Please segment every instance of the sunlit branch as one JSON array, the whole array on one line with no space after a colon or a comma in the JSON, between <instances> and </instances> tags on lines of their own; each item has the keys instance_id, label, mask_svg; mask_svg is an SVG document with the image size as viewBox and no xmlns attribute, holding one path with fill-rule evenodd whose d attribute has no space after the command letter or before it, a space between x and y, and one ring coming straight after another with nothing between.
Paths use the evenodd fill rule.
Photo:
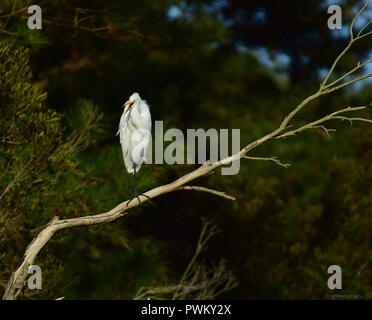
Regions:
<instances>
[{"instance_id":1,"label":"sunlit branch","mask_svg":"<svg viewBox=\"0 0 372 320\"><path fill-rule=\"evenodd\" d=\"M372 59L369 59L361 64L358 62L357 66L337 79L331 83L327 84L329 85L324 86L324 89L331 87L342 80L356 71L360 69L364 66L372 62Z\"/></svg>"},{"instance_id":2,"label":"sunlit branch","mask_svg":"<svg viewBox=\"0 0 372 320\"><path fill-rule=\"evenodd\" d=\"M336 59L332 65L331 68L322 83L321 82L320 90L324 88L338 63L350 48L354 42L360 39L366 35L362 36L361 37L361 33L370 23L370 21L365 25L359 33L358 32L357 38L354 38L353 28L354 24L358 18L365 9L369 3L370 1L371 0L367 0L367 1L363 7L361 8L357 14L353 19L351 23L349 33L350 31L350 40L347 46Z\"/></svg>"},{"instance_id":3,"label":"sunlit branch","mask_svg":"<svg viewBox=\"0 0 372 320\"><path fill-rule=\"evenodd\" d=\"M227 199L235 201L236 199L236 198L227 194L226 193L226 192L214 190L209 188L198 186L182 186L184 187L180 187L179 190L192 190L201 191L213 194Z\"/></svg>"},{"instance_id":4,"label":"sunlit branch","mask_svg":"<svg viewBox=\"0 0 372 320\"><path fill-rule=\"evenodd\" d=\"M275 139L279 139L284 138L291 136L296 135L301 132L308 129L323 129L330 138L329 132L336 130L334 129L328 129L321 124L327 121L332 120L339 120L358 121L362 121L372 123L372 120L363 118L351 118L339 115L348 112L359 111L365 109L372 106L370 103L369 105L357 107L350 107L339 110L317 120L307 124L297 129L289 131L285 133L275 137Z\"/></svg>"},{"instance_id":5,"label":"sunlit branch","mask_svg":"<svg viewBox=\"0 0 372 320\"><path fill-rule=\"evenodd\" d=\"M265 157L257 157L243 156L243 158L251 160L269 161L273 162L281 166L286 168L290 166L290 164L285 164L280 161L277 157L264 158Z\"/></svg>"}]
</instances>

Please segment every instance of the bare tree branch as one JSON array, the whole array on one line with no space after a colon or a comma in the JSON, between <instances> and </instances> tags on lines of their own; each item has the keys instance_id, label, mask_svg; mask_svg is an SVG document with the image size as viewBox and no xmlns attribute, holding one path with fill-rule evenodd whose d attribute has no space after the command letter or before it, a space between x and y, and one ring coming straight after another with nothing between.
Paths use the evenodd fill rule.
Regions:
<instances>
[{"instance_id":1,"label":"bare tree branch","mask_svg":"<svg viewBox=\"0 0 372 320\"><path fill-rule=\"evenodd\" d=\"M179 190L193 190L207 192L224 198L235 201L237 199L234 197L229 195L224 192L211 189L205 187L197 186L182 186L184 187L180 187Z\"/></svg>"},{"instance_id":2,"label":"bare tree branch","mask_svg":"<svg viewBox=\"0 0 372 320\"><path fill-rule=\"evenodd\" d=\"M10 144L17 145L27 142L25 141L14 141L4 140L0 140L0 143Z\"/></svg>"},{"instance_id":3,"label":"bare tree branch","mask_svg":"<svg viewBox=\"0 0 372 320\"><path fill-rule=\"evenodd\" d=\"M364 66L372 62L372 59L370 59L360 64L360 62L357 63L357 66L336 80L329 84L324 86L324 89L331 87L342 80L346 77L350 75L356 71L360 69Z\"/></svg>"},{"instance_id":4,"label":"bare tree branch","mask_svg":"<svg viewBox=\"0 0 372 320\"><path fill-rule=\"evenodd\" d=\"M307 124L297 129L289 131L285 133L275 137L275 139L279 139L284 138L295 135L305 130L310 129L323 129L330 138L329 131L337 131L334 129L328 129L321 124L327 121L336 119L340 120L357 121L362 121L372 123L372 120L363 118L350 118L343 116L337 116L343 113L362 110L372 106L370 103L369 105L357 107L350 107L339 110L328 115L322 118Z\"/></svg>"},{"instance_id":5,"label":"bare tree branch","mask_svg":"<svg viewBox=\"0 0 372 320\"><path fill-rule=\"evenodd\" d=\"M276 157L265 158L261 157L252 157L244 155L243 158L251 160L269 161L273 162L281 166L286 168L290 166L290 164L285 164L283 163Z\"/></svg>"},{"instance_id":6,"label":"bare tree branch","mask_svg":"<svg viewBox=\"0 0 372 320\"><path fill-rule=\"evenodd\" d=\"M232 273L227 270L225 261L221 260L219 264L211 269L207 269L204 265L197 264L196 261L199 256L206 247L211 237L219 231L213 221L203 218L203 225L194 254L189 263L178 284L173 284L156 287L141 287L133 300L150 299L163 299L182 300L186 299L201 300L212 299L224 292L230 290L239 284L238 283Z\"/></svg>"}]
</instances>

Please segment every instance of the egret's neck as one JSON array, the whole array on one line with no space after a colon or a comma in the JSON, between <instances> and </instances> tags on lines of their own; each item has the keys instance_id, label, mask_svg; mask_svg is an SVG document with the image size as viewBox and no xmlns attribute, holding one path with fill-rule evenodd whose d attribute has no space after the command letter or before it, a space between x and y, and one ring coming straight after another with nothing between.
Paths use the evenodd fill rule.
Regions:
<instances>
[{"instance_id":1,"label":"egret's neck","mask_svg":"<svg viewBox=\"0 0 372 320\"><path fill-rule=\"evenodd\" d=\"M132 110L136 113L141 113L142 111L142 107L143 109L142 105L142 101L137 101L135 107L134 105L134 110Z\"/></svg>"}]
</instances>

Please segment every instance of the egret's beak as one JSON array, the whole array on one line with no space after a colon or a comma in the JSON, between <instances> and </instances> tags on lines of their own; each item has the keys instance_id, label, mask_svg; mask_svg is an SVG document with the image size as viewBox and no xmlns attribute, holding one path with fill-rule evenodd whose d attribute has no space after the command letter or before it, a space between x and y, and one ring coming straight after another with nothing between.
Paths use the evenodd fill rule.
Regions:
<instances>
[{"instance_id":1,"label":"egret's beak","mask_svg":"<svg viewBox=\"0 0 372 320\"><path fill-rule=\"evenodd\" d=\"M129 105L128 109L125 111L124 115L133 107L134 103L134 101L127 101L123 106L124 109L127 105Z\"/></svg>"}]
</instances>

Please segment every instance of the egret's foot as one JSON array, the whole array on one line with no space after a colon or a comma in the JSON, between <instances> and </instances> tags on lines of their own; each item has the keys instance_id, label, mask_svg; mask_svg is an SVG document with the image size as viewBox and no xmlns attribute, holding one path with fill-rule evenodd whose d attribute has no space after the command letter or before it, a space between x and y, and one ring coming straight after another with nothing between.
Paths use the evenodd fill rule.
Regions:
<instances>
[{"instance_id":1,"label":"egret's foot","mask_svg":"<svg viewBox=\"0 0 372 320\"><path fill-rule=\"evenodd\" d=\"M127 202L126 207L128 207L128 206L132 200L137 199L138 199L140 207L141 205L142 207L142 204L140 200L139 196L143 196L149 199L151 198L145 194L140 194L136 193L134 197Z\"/></svg>"}]
</instances>

